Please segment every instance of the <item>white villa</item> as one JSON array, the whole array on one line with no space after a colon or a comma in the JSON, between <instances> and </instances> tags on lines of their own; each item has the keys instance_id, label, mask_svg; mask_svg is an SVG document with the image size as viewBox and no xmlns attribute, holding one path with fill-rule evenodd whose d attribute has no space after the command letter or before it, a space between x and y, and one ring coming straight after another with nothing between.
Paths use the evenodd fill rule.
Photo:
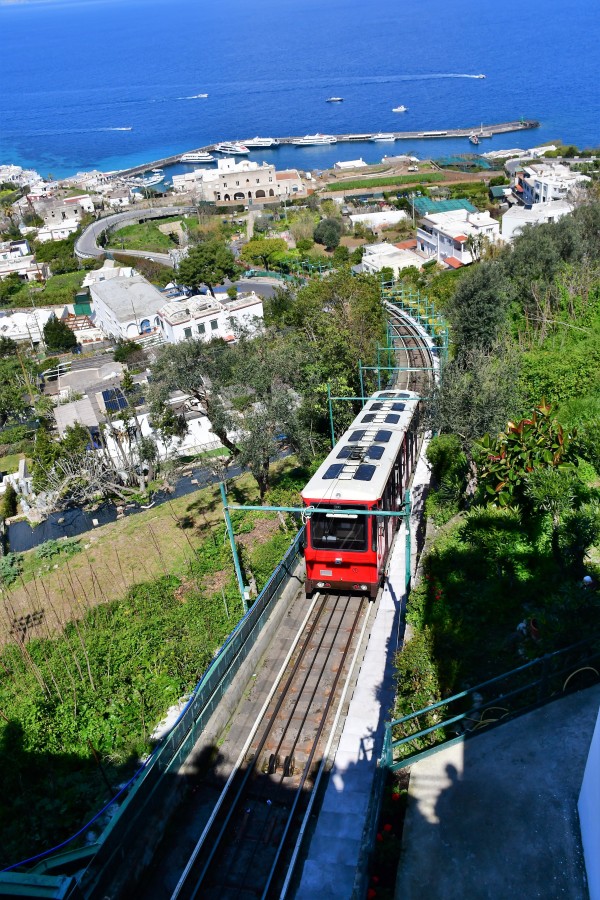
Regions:
<instances>
[{"instance_id":1,"label":"white villa","mask_svg":"<svg viewBox=\"0 0 600 900\"><path fill-rule=\"evenodd\" d=\"M522 171L516 172L515 192L525 205L531 205L556 200L567 200L570 193L591 180L588 176L573 171L566 165L558 163L551 164L543 163L537 163L529 166L525 166Z\"/></svg>"},{"instance_id":2,"label":"white villa","mask_svg":"<svg viewBox=\"0 0 600 900\"><path fill-rule=\"evenodd\" d=\"M247 294L241 294L235 299L231 300L225 295L220 295L216 298L202 295L181 301L166 303L159 311L160 326L165 340L170 343L177 343L184 340L196 339L207 342L216 337L232 342L235 338L235 328L245 327L251 331L256 330L256 320L263 318L263 305L262 298L252 292Z\"/></svg>"},{"instance_id":3,"label":"white villa","mask_svg":"<svg viewBox=\"0 0 600 900\"><path fill-rule=\"evenodd\" d=\"M448 267L455 268L472 263L474 258L469 247L470 239L484 239L492 243L498 242L500 235L500 223L487 212L470 212L464 209L459 209L446 212L429 214L422 219L417 231L417 249L429 259L435 258L439 263L445 263Z\"/></svg>"},{"instance_id":4,"label":"white villa","mask_svg":"<svg viewBox=\"0 0 600 900\"><path fill-rule=\"evenodd\" d=\"M402 269L413 267L420 269L426 260L422 256L407 248L400 248L393 244L387 243L377 243L365 245L362 261L362 271L371 274L379 273L383 268L389 268L393 270L395 277Z\"/></svg>"},{"instance_id":5,"label":"white villa","mask_svg":"<svg viewBox=\"0 0 600 900\"><path fill-rule=\"evenodd\" d=\"M515 205L502 215L501 226L501 233L503 240L510 241L528 225L542 224L556 221L573 211L573 206L565 200L556 200L537 203L530 207Z\"/></svg>"},{"instance_id":6,"label":"white villa","mask_svg":"<svg viewBox=\"0 0 600 900\"><path fill-rule=\"evenodd\" d=\"M149 335L158 330L160 323L158 313L164 302L164 297L159 290L139 274L129 278L123 277L114 277L89 285L90 296L94 304L95 324L100 327L105 334L116 339L135 339L141 335Z\"/></svg>"}]
</instances>

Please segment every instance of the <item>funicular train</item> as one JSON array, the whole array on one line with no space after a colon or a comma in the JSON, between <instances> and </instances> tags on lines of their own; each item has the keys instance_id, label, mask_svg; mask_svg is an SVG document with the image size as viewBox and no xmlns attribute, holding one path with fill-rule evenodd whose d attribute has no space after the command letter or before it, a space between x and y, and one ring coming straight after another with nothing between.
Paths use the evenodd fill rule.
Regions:
<instances>
[{"instance_id":1,"label":"funicular train","mask_svg":"<svg viewBox=\"0 0 600 900\"><path fill-rule=\"evenodd\" d=\"M400 517L378 516L377 510L400 511L416 462L421 404L419 395L408 391L384 390L374 394L301 492L304 505L319 508L307 517L305 555L307 596L317 589L365 593L375 598L383 578L394 534L400 524ZM352 510L373 510L373 515L358 515Z\"/></svg>"}]
</instances>

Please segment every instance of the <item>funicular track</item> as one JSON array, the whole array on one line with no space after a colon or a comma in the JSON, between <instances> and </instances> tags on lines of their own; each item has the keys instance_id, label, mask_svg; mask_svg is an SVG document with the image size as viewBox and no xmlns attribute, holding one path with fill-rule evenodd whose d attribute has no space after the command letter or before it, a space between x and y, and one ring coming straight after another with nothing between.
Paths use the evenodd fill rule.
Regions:
<instances>
[{"instance_id":1,"label":"funicular track","mask_svg":"<svg viewBox=\"0 0 600 900\"><path fill-rule=\"evenodd\" d=\"M422 396L430 395L434 380L435 355L433 350L425 338L421 329L411 320L407 314L400 312L393 304L387 303L385 305L390 318L390 329L395 348L396 358L404 366L425 371L412 371L396 372L395 377L395 388L414 391Z\"/></svg>"},{"instance_id":2,"label":"funicular track","mask_svg":"<svg viewBox=\"0 0 600 900\"><path fill-rule=\"evenodd\" d=\"M224 788L219 803L198 842L171 898L212 898L266 898L279 896L290 869L290 858L295 856L294 848L337 715L361 640L361 621L365 625L368 601L362 596L318 594L302 636L266 708L256 723L253 737L241 763Z\"/></svg>"}]
</instances>

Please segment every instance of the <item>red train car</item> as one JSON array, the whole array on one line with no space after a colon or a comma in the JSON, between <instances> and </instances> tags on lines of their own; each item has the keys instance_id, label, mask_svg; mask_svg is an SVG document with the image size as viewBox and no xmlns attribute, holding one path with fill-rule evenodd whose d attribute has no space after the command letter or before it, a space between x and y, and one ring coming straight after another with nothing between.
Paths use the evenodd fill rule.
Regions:
<instances>
[{"instance_id":1,"label":"red train car","mask_svg":"<svg viewBox=\"0 0 600 900\"><path fill-rule=\"evenodd\" d=\"M416 462L420 399L416 393L397 390L384 390L374 394L302 491L304 505L319 508L307 518L305 555L306 567L306 593L310 594L316 589L339 589L351 592L368 593L374 598L382 581L392 540L400 522L400 517L377 516L377 510L395 511L400 509ZM373 515L358 515L355 511L373 510Z\"/></svg>"}]
</instances>

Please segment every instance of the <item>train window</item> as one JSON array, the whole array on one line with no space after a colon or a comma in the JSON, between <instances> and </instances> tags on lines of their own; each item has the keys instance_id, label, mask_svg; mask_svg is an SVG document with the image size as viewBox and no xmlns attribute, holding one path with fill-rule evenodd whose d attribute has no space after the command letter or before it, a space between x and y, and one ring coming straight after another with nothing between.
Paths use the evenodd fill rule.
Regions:
<instances>
[{"instance_id":1,"label":"train window","mask_svg":"<svg viewBox=\"0 0 600 900\"><path fill-rule=\"evenodd\" d=\"M325 480L338 478L344 468L344 464L334 464L329 466L325 473L324 472L323 479Z\"/></svg>"},{"instance_id":2,"label":"train window","mask_svg":"<svg viewBox=\"0 0 600 900\"><path fill-rule=\"evenodd\" d=\"M411 396L407 393L400 392L402 393L397 394L397 396L403 399L409 399L410 397Z\"/></svg>"},{"instance_id":3,"label":"train window","mask_svg":"<svg viewBox=\"0 0 600 900\"><path fill-rule=\"evenodd\" d=\"M365 430L357 430L352 433L348 439L352 442L357 442L363 439L365 434Z\"/></svg>"},{"instance_id":4,"label":"train window","mask_svg":"<svg viewBox=\"0 0 600 900\"><path fill-rule=\"evenodd\" d=\"M311 546L316 549L358 551L365 551L367 547L367 517L345 513L312 513L310 521Z\"/></svg>"},{"instance_id":5,"label":"train window","mask_svg":"<svg viewBox=\"0 0 600 900\"><path fill-rule=\"evenodd\" d=\"M388 443L393 433L389 430L379 429L376 434L374 440L379 443Z\"/></svg>"},{"instance_id":6,"label":"train window","mask_svg":"<svg viewBox=\"0 0 600 900\"><path fill-rule=\"evenodd\" d=\"M380 399L394 399L396 395L396 394L388 392L384 392L386 393L380 393L379 396Z\"/></svg>"},{"instance_id":7,"label":"train window","mask_svg":"<svg viewBox=\"0 0 600 900\"><path fill-rule=\"evenodd\" d=\"M361 424L372 422L373 422L375 418L375 414L367 414L361 419Z\"/></svg>"},{"instance_id":8,"label":"train window","mask_svg":"<svg viewBox=\"0 0 600 900\"><path fill-rule=\"evenodd\" d=\"M406 404L397 402L398 403L393 403L391 408L396 412L401 412L405 410L406 406Z\"/></svg>"},{"instance_id":9,"label":"train window","mask_svg":"<svg viewBox=\"0 0 600 900\"><path fill-rule=\"evenodd\" d=\"M385 418L385 422L388 424L396 424L399 422L400 416L396 414L388 414Z\"/></svg>"},{"instance_id":10,"label":"train window","mask_svg":"<svg viewBox=\"0 0 600 900\"><path fill-rule=\"evenodd\" d=\"M380 446L372 445L374 446L369 447L366 458L373 460L380 460L385 452L385 448Z\"/></svg>"},{"instance_id":11,"label":"train window","mask_svg":"<svg viewBox=\"0 0 600 900\"><path fill-rule=\"evenodd\" d=\"M376 466L367 464L360 464L357 469L354 475L354 480L365 481L370 481L372 478L376 470Z\"/></svg>"}]
</instances>

